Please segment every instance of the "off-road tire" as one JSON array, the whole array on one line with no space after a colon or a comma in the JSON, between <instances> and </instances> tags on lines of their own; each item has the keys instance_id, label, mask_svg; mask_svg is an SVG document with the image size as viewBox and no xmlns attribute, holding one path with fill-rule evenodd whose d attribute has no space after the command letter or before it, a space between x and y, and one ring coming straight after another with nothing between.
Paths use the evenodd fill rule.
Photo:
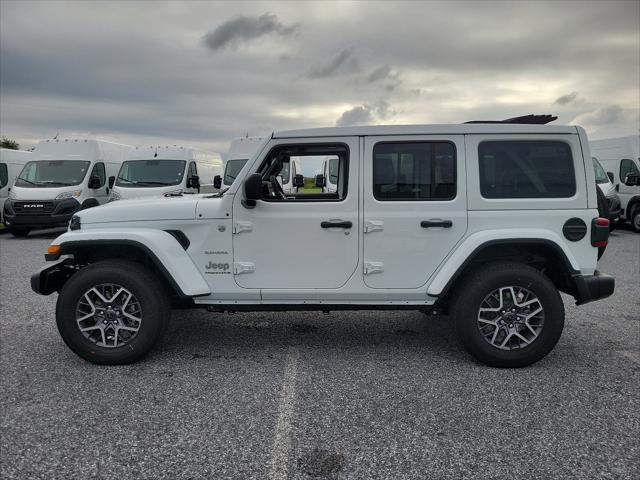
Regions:
<instances>
[{"instance_id":1,"label":"off-road tire","mask_svg":"<svg viewBox=\"0 0 640 480\"><path fill-rule=\"evenodd\" d=\"M501 262L491 265L482 266L475 270L457 286L452 298L450 311L460 340L466 351L481 362L493 367L510 368L525 367L538 361L544 357L554 348L562 333L564 326L564 305L557 289L547 276L525 264L506 262ZM485 297L495 290L507 286L515 286L527 288L538 298L544 310L544 325L537 338L528 345L515 350L502 350L489 343L480 332L477 319L480 307Z\"/></svg>"},{"instance_id":2,"label":"off-road tire","mask_svg":"<svg viewBox=\"0 0 640 480\"><path fill-rule=\"evenodd\" d=\"M27 228L23 228L9 227L8 230L14 237L21 238L26 238L29 234L31 230L31 229Z\"/></svg>"},{"instance_id":3,"label":"off-road tire","mask_svg":"<svg viewBox=\"0 0 640 480\"><path fill-rule=\"evenodd\" d=\"M59 293L56 308L56 319L59 332L68 347L81 358L97 364L115 365L132 363L146 355L161 337L165 330L170 316L170 305L166 289L152 272L142 265L134 262L122 260L108 260L95 263L83 268L69 279ZM93 287L102 284L114 284L124 287L135 296L141 307L142 319L137 335L122 346L108 348L97 344L86 338L81 331L76 320L76 311L78 303L85 293Z\"/></svg>"}]
</instances>

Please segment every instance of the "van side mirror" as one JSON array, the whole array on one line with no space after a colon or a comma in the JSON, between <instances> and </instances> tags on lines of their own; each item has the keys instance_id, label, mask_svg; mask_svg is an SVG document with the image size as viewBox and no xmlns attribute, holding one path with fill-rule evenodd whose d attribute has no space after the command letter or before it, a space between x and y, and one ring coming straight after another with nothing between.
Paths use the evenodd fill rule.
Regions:
<instances>
[{"instance_id":1,"label":"van side mirror","mask_svg":"<svg viewBox=\"0 0 640 480\"><path fill-rule=\"evenodd\" d=\"M296 174L293 180L293 183L294 187L299 188L303 187L304 185L304 176L301 174Z\"/></svg>"},{"instance_id":2,"label":"van side mirror","mask_svg":"<svg viewBox=\"0 0 640 480\"><path fill-rule=\"evenodd\" d=\"M612 183L616 183L614 181L614 176L613 172L606 172L606 173L608 177Z\"/></svg>"},{"instance_id":3,"label":"van side mirror","mask_svg":"<svg viewBox=\"0 0 640 480\"><path fill-rule=\"evenodd\" d=\"M114 176L110 176L108 180L108 182L109 188L113 188L113 187L115 183L116 177Z\"/></svg>"},{"instance_id":4,"label":"van side mirror","mask_svg":"<svg viewBox=\"0 0 640 480\"><path fill-rule=\"evenodd\" d=\"M220 175L216 175L213 180L213 185L215 189L221 189L222 183L222 178Z\"/></svg>"},{"instance_id":5,"label":"van side mirror","mask_svg":"<svg viewBox=\"0 0 640 480\"><path fill-rule=\"evenodd\" d=\"M88 188L91 189L96 189L101 187L101 181L100 177L94 175L93 177L92 175L88 183Z\"/></svg>"},{"instance_id":6,"label":"van side mirror","mask_svg":"<svg viewBox=\"0 0 640 480\"><path fill-rule=\"evenodd\" d=\"M640 184L640 175L634 173L630 173L629 175L628 173L625 179L625 185L630 186L639 186Z\"/></svg>"},{"instance_id":7,"label":"van side mirror","mask_svg":"<svg viewBox=\"0 0 640 480\"><path fill-rule=\"evenodd\" d=\"M324 188L326 185L326 179L324 175L320 174L315 176L315 186L319 188Z\"/></svg>"},{"instance_id":8,"label":"van side mirror","mask_svg":"<svg viewBox=\"0 0 640 480\"><path fill-rule=\"evenodd\" d=\"M189 188L200 189L200 185L199 176L197 175L192 175L192 176L188 178L186 187Z\"/></svg>"},{"instance_id":9,"label":"van side mirror","mask_svg":"<svg viewBox=\"0 0 640 480\"><path fill-rule=\"evenodd\" d=\"M244 183L244 193L245 199L241 202L245 208L255 208L258 199L259 201L262 197L263 187L262 177L259 173L255 173L248 176Z\"/></svg>"}]
</instances>

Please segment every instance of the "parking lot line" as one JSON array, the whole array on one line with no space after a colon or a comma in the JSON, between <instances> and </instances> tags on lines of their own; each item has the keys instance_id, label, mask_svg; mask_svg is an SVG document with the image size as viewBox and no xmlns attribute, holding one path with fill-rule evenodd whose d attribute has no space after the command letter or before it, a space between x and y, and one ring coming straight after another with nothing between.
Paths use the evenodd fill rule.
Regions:
<instances>
[{"instance_id":1,"label":"parking lot line","mask_svg":"<svg viewBox=\"0 0 640 480\"><path fill-rule=\"evenodd\" d=\"M292 419L294 411L296 396L296 385L299 355L299 351L297 347L290 347L287 353L284 375L280 396L275 434L271 452L269 476L270 480L285 480L288 476L288 462L291 445L291 441Z\"/></svg>"}]
</instances>

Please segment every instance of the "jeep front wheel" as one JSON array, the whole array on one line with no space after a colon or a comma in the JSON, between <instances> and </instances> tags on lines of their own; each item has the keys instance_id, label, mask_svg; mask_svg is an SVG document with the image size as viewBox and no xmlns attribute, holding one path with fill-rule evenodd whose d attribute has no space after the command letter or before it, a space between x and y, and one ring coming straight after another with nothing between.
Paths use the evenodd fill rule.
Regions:
<instances>
[{"instance_id":1,"label":"jeep front wheel","mask_svg":"<svg viewBox=\"0 0 640 480\"><path fill-rule=\"evenodd\" d=\"M451 311L461 343L470 354L485 364L496 367L524 367L541 359L553 349L560 337L564 326L564 305L556 288L548 278L537 270L527 265L515 263L501 263L493 265L481 267L459 286L453 299Z\"/></svg>"},{"instance_id":2,"label":"jeep front wheel","mask_svg":"<svg viewBox=\"0 0 640 480\"><path fill-rule=\"evenodd\" d=\"M126 261L101 261L84 268L70 278L61 290L57 301L56 316L58 329L64 341L75 354L94 363L111 365L132 363L148 353L161 336L168 322L170 309L164 290L153 273L140 264Z\"/></svg>"}]
</instances>

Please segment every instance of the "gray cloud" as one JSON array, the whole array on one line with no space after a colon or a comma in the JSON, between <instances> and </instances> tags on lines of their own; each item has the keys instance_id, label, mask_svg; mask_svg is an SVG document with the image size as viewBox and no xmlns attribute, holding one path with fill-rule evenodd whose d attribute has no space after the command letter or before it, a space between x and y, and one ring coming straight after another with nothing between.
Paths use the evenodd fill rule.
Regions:
<instances>
[{"instance_id":1,"label":"gray cloud","mask_svg":"<svg viewBox=\"0 0 640 480\"><path fill-rule=\"evenodd\" d=\"M226 47L237 47L241 42L255 39L270 34L276 34L283 37L288 36L296 32L298 28L298 24L286 25L281 22L275 14L266 13L258 17L239 16L228 21L220 25L206 34L204 38L204 44L209 48L214 51L222 49Z\"/></svg>"},{"instance_id":2,"label":"gray cloud","mask_svg":"<svg viewBox=\"0 0 640 480\"><path fill-rule=\"evenodd\" d=\"M366 104L356 106L343 112L341 116L336 121L336 126L349 126L373 124L377 123L388 118L396 114L395 110L392 110L388 102L384 100L381 100L372 105Z\"/></svg>"},{"instance_id":3,"label":"gray cloud","mask_svg":"<svg viewBox=\"0 0 640 480\"><path fill-rule=\"evenodd\" d=\"M166 140L219 150L235 136L265 134L273 130L355 123L453 123L480 118L506 118L533 112L545 112L557 99L580 87L575 102L557 106L560 124L575 121L600 137L638 133L639 122L640 49L638 41L639 2L586 2L577 10L572 2L406 2L401 10L392 4L381 3L373 10L355 2L351 8L353 15L344 15L343 5L333 2L275 2L254 4L247 2L163 2L151 7L148 2L0 2L0 133L28 145L32 139L58 132L93 132L132 143ZM424 18L447 18L447 22L436 22L423 29ZM214 45L205 47L202 36L209 31ZM271 12L264 18L256 8ZM611 99L622 109L617 115ZM154 28L135 28L143 23Z\"/></svg>"},{"instance_id":4,"label":"gray cloud","mask_svg":"<svg viewBox=\"0 0 640 480\"><path fill-rule=\"evenodd\" d=\"M358 60L354 55L354 47L349 47L342 50L327 62L313 67L309 70L308 75L309 78L322 78L331 76L337 73L353 73L361 70L360 64Z\"/></svg>"},{"instance_id":5,"label":"gray cloud","mask_svg":"<svg viewBox=\"0 0 640 480\"><path fill-rule=\"evenodd\" d=\"M554 104L563 105L567 105L571 104L575 102L578 96L578 92L575 91L568 94L558 97L554 102Z\"/></svg>"},{"instance_id":6,"label":"gray cloud","mask_svg":"<svg viewBox=\"0 0 640 480\"><path fill-rule=\"evenodd\" d=\"M390 65L384 65L375 69L366 77L366 82L373 83L381 80L394 79L398 76L393 74Z\"/></svg>"},{"instance_id":7,"label":"gray cloud","mask_svg":"<svg viewBox=\"0 0 640 480\"><path fill-rule=\"evenodd\" d=\"M574 121L578 124L593 126L598 126L616 123L622 119L624 115L624 111L620 105L615 105L615 104L600 108L596 110L579 115Z\"/></svg>"}]
</instances>

